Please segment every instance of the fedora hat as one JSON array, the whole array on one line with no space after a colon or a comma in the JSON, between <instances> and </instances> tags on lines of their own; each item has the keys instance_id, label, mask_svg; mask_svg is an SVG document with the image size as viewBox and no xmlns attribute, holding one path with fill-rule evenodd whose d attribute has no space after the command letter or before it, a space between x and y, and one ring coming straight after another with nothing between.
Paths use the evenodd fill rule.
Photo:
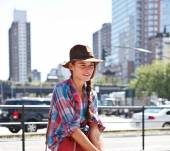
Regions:
<instances>
[{"instance_id":1,"label":"fedora hat","mask_svg":"<svg viewBox=\"0 0 170 151\"><path fill-rule=\"evenodd\" d=\"M63 67L68 68L69 68L69 63L73 61L80 60L86 61L89 62L99 63L103 61L104 60L94 58L93 52L88 46L82 45L78 44L80 45L76 45L71 48L70 51L69 55L70 59L69 61L63 64L62 63Z\"/></svg>"}]
</instances>

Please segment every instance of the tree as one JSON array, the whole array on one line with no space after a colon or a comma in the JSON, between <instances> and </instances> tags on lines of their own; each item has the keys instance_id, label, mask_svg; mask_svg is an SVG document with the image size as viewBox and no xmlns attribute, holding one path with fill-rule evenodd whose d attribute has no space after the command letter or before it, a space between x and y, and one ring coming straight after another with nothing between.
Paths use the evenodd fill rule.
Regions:
<instances>
[{"instance_id":1,"label":"tree","mask_svg":"<svg viewBox=\"0 0 170 151\"><path fill-rule=\"evenodd\" d=\"M155 62L149 65L144 65L140 67L136 70L136 79L132 80L129 85L130 85L131 88L135 88L137 92L138 95L140 95L143 93L145 93L150 96L152 93L156 93L158 96L158 97L170 99L170 64L166 63L162 61L155 61Z\"/></svg>"},{"instance_id":2,"label":"tree","mask_svg":"<svg viewBox=\"0 0 170 151\"><path fill-rule=\"evenodd\" d=\"M94 83L96 84L105 85L113 85L120 84L120 79L117 78L113 76L103 75L101 77L97 77L97 75L94 79Z\"/></svg>"},{"instance_id":3,"label":"tree","mask_svg":"<svg viewBox=\"0 0 170 151\"><path fill-rule=\"evenodd\" d=\"M28 82L32 82L32 75L30 73L28 76Z\"/></svg>"}]
</instances>

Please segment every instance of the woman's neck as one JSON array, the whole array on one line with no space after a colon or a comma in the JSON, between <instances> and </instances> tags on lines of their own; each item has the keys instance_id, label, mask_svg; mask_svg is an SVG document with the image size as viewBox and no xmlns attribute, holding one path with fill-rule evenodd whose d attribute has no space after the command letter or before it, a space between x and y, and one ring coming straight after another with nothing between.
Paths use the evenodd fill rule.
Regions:
<instances>
[{"instance_id":1,"label":"woman's neck","mask_svg":"<svg viewBox=\"0 0 170 151\"><path fill-rule=\"evenodd\" d=\"M72 79L74 83L76 89L79 94L83 94L82 93L84 82L77 79L72 78L74 79Z\"/></svg>"},{"instance_id":2,"label":"woman's neck","mask_svg":"<svg viewBox=\"0 0 170 151\"><path fill-rule=\"evenodd\" d=\"M75 86L78 92L81 92L84 84L83 82L76 80L73 79Z\"/></svg>"}]
</instances>

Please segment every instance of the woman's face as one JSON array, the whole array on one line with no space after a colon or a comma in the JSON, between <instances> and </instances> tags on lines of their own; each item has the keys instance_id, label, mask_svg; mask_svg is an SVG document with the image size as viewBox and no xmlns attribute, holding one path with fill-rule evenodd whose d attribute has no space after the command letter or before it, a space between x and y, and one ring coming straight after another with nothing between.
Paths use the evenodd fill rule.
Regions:
<instances>
[{"instance_id":1,"label":"woman's face","mask_svg":"<svg viewBox=\"0 0 170 151\"><path fill-rule=\"evenodd\" d=\"M72 72L73 76L73 78L84 82L87 81L89 81L91 78L95 68L95 63L91 62L88 62L80 60L81 61L75 61L74 63L70 63L69 68Z\"/></svg>"}]
</instances>

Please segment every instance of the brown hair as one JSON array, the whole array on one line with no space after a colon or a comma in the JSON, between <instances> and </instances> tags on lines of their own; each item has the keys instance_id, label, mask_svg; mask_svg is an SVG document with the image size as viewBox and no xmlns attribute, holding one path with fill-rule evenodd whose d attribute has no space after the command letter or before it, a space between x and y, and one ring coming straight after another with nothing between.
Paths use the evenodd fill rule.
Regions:
<instances>
[{"instance_id":1,"label":"brown hair","mask_svg":"<svg viewBox=\"0 0 170 151\"><path fill-rule=\"evenodd\" d=\"M88 99L87 97L88 101L88 107L87 114L87 118L88 120L91 116L91 112L90 107L92 103L91 92L92 94L92 79L94 76L96 71L96 67L97 63L94 62L94 70L90 80L86 82L86 91L87 95ZM73 78L73 74L72 70L70 70L71 74L71 78ZM71 63L73 64L77 61L73 61Z\"/></svg>"},{"instance_id":2,"label":"brown hair","mask_svg":"<svg viewBox=\"0 0 170 151\"><path fill-rule=\"evenodd\" d=\"M87 117L87 121L91 116L91 114L90 107L92 103L91 93L92 89L92 81L90 80L86 82L86 89L88 100L88 104Z\"/></svg>"},{"instance_id":3,"label":"brown hair","mask_svg":"<svg viewBox=\"0 0 170 151\"><path fill-rule=\"evenodd\" d=\"M94 70L90 80L86 82L86 89L88 100L88 108L87 115L87 119L91 118L91 112L90 107L92 103L92 96L91 98L92 94L91 96L92 90L92 78L94 77L96 70L96 65L97 65L95 62L94 66Z\"/></svg>"}]
</instances>

